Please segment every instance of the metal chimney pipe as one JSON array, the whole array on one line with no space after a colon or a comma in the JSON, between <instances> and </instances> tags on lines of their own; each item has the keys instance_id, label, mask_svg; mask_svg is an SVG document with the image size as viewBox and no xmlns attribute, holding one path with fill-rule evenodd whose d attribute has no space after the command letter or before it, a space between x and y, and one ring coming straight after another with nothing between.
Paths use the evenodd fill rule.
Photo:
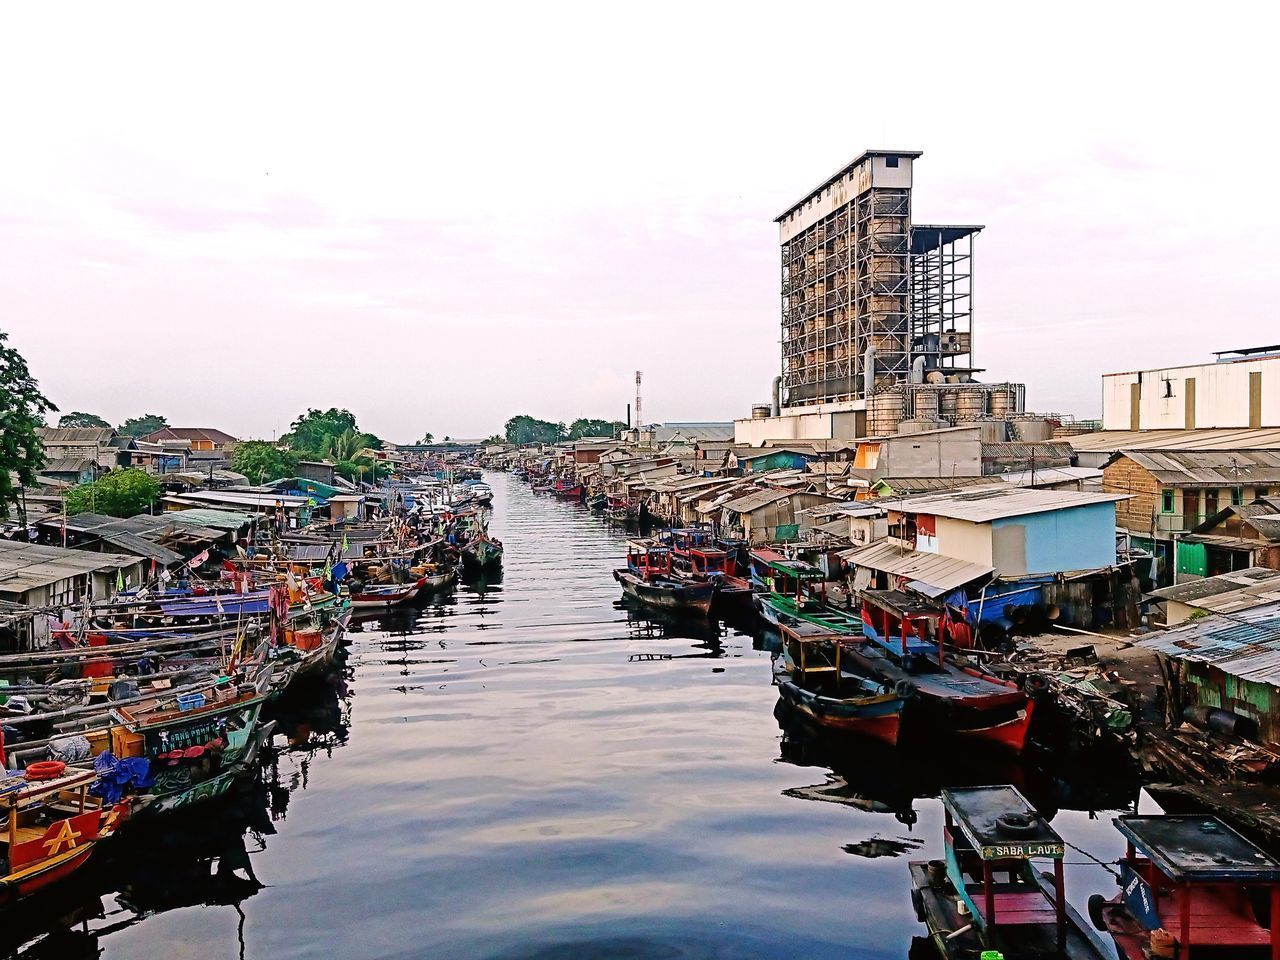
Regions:
<instances>
[{"instance_id":1,"label":"metal chimney pipe","mask_svg":"<svg viewBox=\"0 0 1280 960\"><path fill-rule=\"evenodd\" d=\"M863 393L864 397L869 397L874 393L875 385L875 363L876 349L873 344L868 344L864 354L864 384Z\"/></svg>"},{"instance_id":2,"label":"metal chimney pipe","mask_svg":"<svg viewBox=\"0 0 1280 960\"><path fill-rule=\"evenodd\" d=\"M781 394L783 377L777 376L773 379L772 386L772 401L771 412L773 417L780 417L781 407Z\"/></svg>"},{"instance_id":3,"label":"metal chimney pipe","mask_svg":"<svg viewBox=\"0 0 1280 960\"><path fill-rule=\"evenodd\" d=\"M925 366L926 360L924 356L917 356L913 362L911 367L910 378L910 383L924 383L924 378Z\"/></svg>"}]
</instances>

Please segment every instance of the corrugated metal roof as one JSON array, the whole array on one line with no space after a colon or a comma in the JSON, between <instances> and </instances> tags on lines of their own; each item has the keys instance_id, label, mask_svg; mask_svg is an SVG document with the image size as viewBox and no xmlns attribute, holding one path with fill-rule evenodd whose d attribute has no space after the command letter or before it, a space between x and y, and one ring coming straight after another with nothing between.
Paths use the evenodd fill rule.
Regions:
<instances>
[{"instance_id":1,"label":"corrugated metal roof","mask_svg":"<svg viewBox=\"0 0 1280 960\"><path fill-rule=\"evenodd\" d=\"M81 473L94 467L94 461L83 458L59 458L47 462L38 473Z\"/></svg>"},{"instance_id":2,"label":"corrugated metal roof","mask_svg":"<svg viewBox=\"0 0 1280 960\"><path fill-rule=\"evenodd\" d=\"M1215 451L1193 450L1121 450L1115 457L1125 457L1147 470L1164 485L1181 487L1190 486L1217 487L1280 483L1280 452L1268 450L1229 450Z\"/></svg>"},{"instance_id":3,"label":"corrugated metal roof","mask_svg":"<svg viewBox=\"0 0 1280 960\"><path fill-rule=\"evenodd\" d=\"M754 491L724 504L725 509L737 513L747 513L773 503L792 497L796 491L786 490L769 489Z\"/></svg>"},{"instance_id":4,"label":"corrugated metal roof","mask_svg":"<svg viewBox=\"0 0 1280 960\"><path fill-rule=\"evenodd\" d=\"M168 566L179 563L184 559L182 555L166 547L162 546L135 534L117 531L108 531L101 534L101 540L125 552L154 561L164 566Z\"/></svg>"},{"instance_id":5,"label":"corrugated metal roof","mask_svg":"<svg viewBox=\"0 0 1280 960\"><path fill-rule=\"evenodd\" d=\"M1002 481L1019 486L1025 486L1071 482L1102 481L1103 474L1100 469L1087 467L1056 466L1008 472L992 475Z\"/></svg>"},{"instance_id":6,"label":"corrugated metal roof","mask_svg":"<svg viewBox=\"0 0 1280 960\"><path fill-rule=\"evenodd\" d=\"M957 588L991 574L994 568L936 554L914 550L900 546L896 541L883 540L874 544L840 552L839 556L851 564L876 570L922 582L944 592Z\"/></svg>"},{"instance_id":7,"label":"corrugated metal roof","mask_svg":"<svg viewBox=\"0 0 1280 960\"><path fill-rule=\"evenodd\" d=\"M883 486L897 493L908 494L968 487L991 487L1001 482L997 476L975 476L973 477L885 477L875 481L871 486Z\"/></svg>"},{"instance_id":8,"label":"corrugated metal roof","mask_svg":"<svg viewBox=\"0 0 1280 960\"><path fill-rule=\"evenodd\" d=\"M1261 449L1280 450L1280 428L1247 429L1243 428L1207 428L1188 430L1103 431L1080 434L1066 438L1077 452L1109 452L1123 450L1236 450Z\"/></svg>"},{"instance_id":9,"label":"corrugated metal roof","mask_svg":"<svg viewBox=\"0 0 1280 960\"><path fill-rule=\"evenodd\" d=\"M1198 579L1150 591L1148 596L1196 605L1194 602L1268 581L1280 579L1280 571L1257 567L1252 567L1220 575Z\"/></svg>"},{"instance_id":10,"label":"corrugated metal roof","mask_svg":"<svg viewBox=\"0 0 1280 960\"><path fill-rule=\"evenodd\" d=\"M995 486L959 490L889 502L890 509L982 523L1000 519L1126 500L1128 495L1062 490L1046 490L1011 486L1000 483Z\"/></svg>"},{"instance_id":11,"label":"corrugated metal roof","mask_svg":"<svg viewBox=\"0 0 1280 960\"><path fill-rule=\"evenodd\" d=\"M141 562L138 557L44 546L27 543L0 541L0 593L22 594L28 591L89 573L127 568Z\"/></svg>"},{"instance_id":12,"label":"corrugated metal roof","mask_svg":"<svg viewBox=\"0 0 1280 960\"><path fill-rule=\"evenodd\" d=\"M45 445L87 444L108 443L115 434L114 429L107 427L103 428L87 427L37 427L35 431Z\"/></svg>"},{"instance_id":13,"label":"corrugated metal roof","mask_svg":"<svg viewBox=\"0 0 1280 960\"><path fill-rule=\"evenodd\" d=\"M1234 614L1230 618L1218 615L1207 617L1184 626L1140 640L1137 645L1178 660L1210 664L1228 675L1253 682L1280 686L1280 602L1273 602Z\"/></svg>"},{"instance_id":14,"label":"corrugated metal roof","mask_svg":"<svg viewBox=\"0 0 1280 960\"><path fill-rule=\"evenodd\" d=\"M193 508L166 513L165 517L173 522L190 526L210 528L221 530L237 530L251 523L256 519L254 514L233 511L199 508Z\"/></svg>"}]
</instances>

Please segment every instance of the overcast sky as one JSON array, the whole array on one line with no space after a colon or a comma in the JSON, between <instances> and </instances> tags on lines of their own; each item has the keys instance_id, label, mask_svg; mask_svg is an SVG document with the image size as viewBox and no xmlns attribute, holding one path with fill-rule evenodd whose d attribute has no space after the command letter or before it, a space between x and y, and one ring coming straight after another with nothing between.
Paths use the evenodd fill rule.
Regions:
<instances>
[{"instance_id":1,"label":"overcast sky","mask_svg":"<svg viewBox=\"0 0 1280 960\"><path fill-rule=\"evenodd\" d=\"M988 378L1026 381L1031 408L1097 415L1102 371L1207 359L1210 351L1280 341L1271 232L1278 220L1273 7L1106 4L582 4L208 4L200 16L183 4L9 5L0 42L3 138L0 154L0 321L55 403L112 420L157 411L177 425L218 427L241 436L273 436L306 406L349 406L363 427L392 440L490 434L516 412L567 421L579 416L624 417L636 368L643 369L645 420L733 419L767 396L779 363L777 214L865 148L916 148L916 221L977 223L975 347Z\"/></svg>"}]
</instances>

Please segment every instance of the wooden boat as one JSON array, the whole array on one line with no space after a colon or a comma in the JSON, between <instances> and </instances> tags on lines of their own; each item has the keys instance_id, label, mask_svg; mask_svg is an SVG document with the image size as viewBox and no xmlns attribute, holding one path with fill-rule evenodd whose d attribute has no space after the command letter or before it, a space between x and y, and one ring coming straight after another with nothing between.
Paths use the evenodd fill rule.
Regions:
<instances>
[{"instance_id":1,"label":"wooden boat","mask_svg":"<svg viewBox=\"0 0 1280 960\"><path fill-rule=\"evenodd\" d=\"M709 613L716 589L715 583L710 581L701 582L672 576L670 548L653 540L634 540L628 542L627 568L614 571L614 576L628 596L639 602L660 609L698 613L704 615Z\"/></svg>"},{"instance_id":2,"label":"wooden boat","mask_svg":"<svg viewBox=\"0 0 1280 960\"><path fill-rule=\"evenodd\" d=\"M909 863L913 906L942 957L957 960L987 956L984 950L1011 960L1034 957L1073 960L1105 960L1109 955L1106 945L1066 901L1063 870L1065 846L1060 836L1043 820L1014 786L1001 785L943 791L945 860ZM1051 880L1037 872L1032 858L1053 861Z\"/></svg>"},{"instance_id":3,"label":"wooden boat","mask_svg":"<svg viewBox=\"0 0 1280 960\"><path fill-rule=\"evenodd\" d=\"M750 552L751 579L756 607L764 620L776 628L787 623L808 622L855 637L862 635L862 617L856 613L835 608L813 593L813 589L825 579L825 574L817 567L802 561L789 558L770 549L758 549Z\"/></svg>"},{"instance_id":4,"label":"wooden boat","mask_svg":"<svg viewBox=\"0 0 1280 960\"><path fill-rule=\"evenodd\" d=\"M904 699L892 690L863 676L842 669L842 635L812 624L801 622L781 627L783 672L778 681L779 695L789 706L821 727L836 731L869 736L896 745Z\"/></svg>"},{"instance_id":5,"label":"wooden boat","mask_svg":"<svg viewBox=\"0 0 1280 960\"><path fill-rule=\"evenodd\" d=\"M849 644L845 651L856 670L897 690L912 690L912 701L907 712L907 721L923 738L936 739L940 736L955 736L986 741L1020 754L1025 745L1035 703L1016 685L949 656L939 639L938 621L945 611L898 591L862 591L863 633L866 641Z\"/></svg>"},{"instance_id":6,"label":"wooden boat","mask_svg":"<svg viewBox=\"0 0 1280 960\"><path fill-rule=\"evenodd\" d=\"M1280 960L1280 862L1216 817L1171 815L1153 816L1123 815L1113 822L1126 841L1126 854L1120 862L1120 890L1111 901L1097 894L1089 900L1089 914L1096 928L1109 933L1122 960L1143 960L1148 957L1210 958L1224 960L1267 957Z\"/></svg>"},{"instance_id":7,"label":"wooden boat","mask_svg":"<svg viewBox=\"0 0 1280 960\"><path fill-rule=\"evenodd\" d=\"M271 686L271 697L279 697L293 682L318 671L331 663L345 633L351 614L347 612L328 623L319 623L287 628L283 631L280 642L273 652Z\"/></svg>"},{"instance_id":8,"label":"wooden boat","mask_svg":"<svg viewBox=\"0 0 1280 960\"><path fill-rule=\"evenodd\" d=\"M584 490L583 484L574 482L562 480L557 482L553 489L553 493L557 498L567 500L581 500Z\"/></svg>"},{"instance_id":9,"label":"wooden boat","mask_svg":"<svg viewBox=\"0 0 1280 960\"><path fill-rule=\"evenodd\" d=\"M154 783L136 797L134 810L138 816L169 813L220 796L256 759L258 748L270 729L259 725L259 717L269 692L272 670L269 662L241 680L228 677L205 693L170 696L111 710L118 725L111 730L111 749L116 757L146 757L150 762Z\"/></svg>"},{"instance_id":10,"label":"wooden boat","mask_svg":"<svg viewBox=\"0 0 1280 960\"><path fill-rule=\"evenodd\" d=\"M358 610L373 609L384 609L411 603L423 589L427 587L431 578L427 577L420 577L409 584L371 584L361 586L350 594L349 601L351 607Z\"/></svg>"},{"instance_id":11,"label":"wooden boat","mask_svg":"<svg viewBox=\"0 0 1280 960\"><path fill-rule=\"evenodd\" d=\"M491 538L486 534L482 534L463 546L460 551L460 558L463 565L467 570L473 572L491 571L501 568L503 556L503 547L502 542Z\"/></svg>"},{"instance_id":12,"label":"wooden boat","mask_svg":"<svg viewBox=\"0 0 1280 960\"><path fill-rule=\"evenodd\" d=\"M70 767L47 760L46 765L32 764L24 774L9 774L0 779L0 805L7 819L0 831L0 843L3 847L3 873L0 877L0 906L9 906L47 889L85 864L99 843L113 834L125 822L131 806L128 800L106 805L88 790L98 779L97 771Z\"/></svg>"}]
</instances>

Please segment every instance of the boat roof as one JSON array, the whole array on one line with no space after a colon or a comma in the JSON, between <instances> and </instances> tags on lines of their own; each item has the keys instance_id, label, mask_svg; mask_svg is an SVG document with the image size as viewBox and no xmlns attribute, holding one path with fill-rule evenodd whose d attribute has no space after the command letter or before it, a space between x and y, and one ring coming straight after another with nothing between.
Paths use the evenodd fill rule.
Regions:
<instances>
[{"instance_id":1,"label":"boat roof","mask_svg":"<svg viewBox=\"0 0 1280 960\"><path fill-rule=\"evenodd\" d=\"M804 561L791 559L775 551L766 549L752 550L752 557L768 566L785 574L802 579L821 579L826 576L821 569Z\"/></svg>"},{"instance_id":2,"label":"boat roof","mask_svg":"<svg viewBox=\"0 0 1280 960\"><path fill-rule=\"evenodd\" d=\"M1217 817L1207 816L1156 815L1150 816L1125 815L1115 819L1114 823L1120 833L1172 880L1183 881L1218 882L1280 881L1280 863Z\"/></svg>"},{"instance_id":3,"label":"boat roof","mask_svg":"<svg viewBox=\"0 0 1280 960\"><path fill-rule=\"evenodd\" d=\"M980 787L942 790L942 802L983 860L1028 857L1063 859L1066 847L1061 838L1013 785L993 785ZM1008 814L1037 817L1034 828L1012 834L998 820Z\"/></svg>"},{"instance_id":4,"label":"boat roof","mask_svg":"<svg viewBox=\"0 0 1280 960\"><path fill-rule=\"evenodd\" d=\"M848 635L830 627L809 621L800 620L792 623L783 623L779 625L780 632L785 636L789 635L798 640L807 641L826 639L837 641L845 639Z\"/></svg>"}]
</instances>

